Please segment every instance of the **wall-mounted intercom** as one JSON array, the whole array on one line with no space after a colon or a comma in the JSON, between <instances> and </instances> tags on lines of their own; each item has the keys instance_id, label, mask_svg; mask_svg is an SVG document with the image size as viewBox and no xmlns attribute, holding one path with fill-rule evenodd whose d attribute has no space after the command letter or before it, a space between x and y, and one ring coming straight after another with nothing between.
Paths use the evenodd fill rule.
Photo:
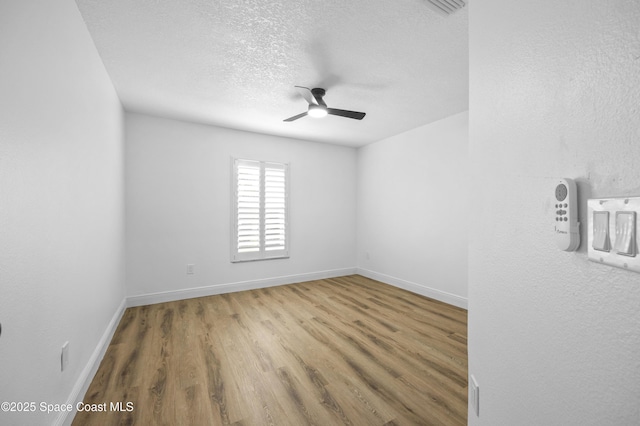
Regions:
<instances>
[{"instance_id":1,"label":"wall-mounted intercom","mask_svg":"<svg viewBox=\"0 0 640 426\"><path fill-rule=\"evenodd\" d=\"M556 182L554 204L554 228L556 244L561 250L568 251L576 251L580 244L580 238L578 218L577 189L575 182L571 179L563 178Z\"/></svg>"}]
</instances>

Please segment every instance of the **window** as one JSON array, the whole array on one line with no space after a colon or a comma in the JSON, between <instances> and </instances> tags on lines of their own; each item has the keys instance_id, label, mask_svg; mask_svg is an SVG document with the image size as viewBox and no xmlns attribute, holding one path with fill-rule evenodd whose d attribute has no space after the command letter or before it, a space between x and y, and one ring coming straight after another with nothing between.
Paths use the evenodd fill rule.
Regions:
<instances>
[{"instance_id":1,"label":"window","mask_svg":"<svg viewBox=\"0 0 640 426\"><path fill-rule=\"evenodd\" d=\"M233 228L231 261L236 262L289 257L288 202L288 164L238 159L234 159L233 164L232 212Z\"/></svg>"}]
</instances>

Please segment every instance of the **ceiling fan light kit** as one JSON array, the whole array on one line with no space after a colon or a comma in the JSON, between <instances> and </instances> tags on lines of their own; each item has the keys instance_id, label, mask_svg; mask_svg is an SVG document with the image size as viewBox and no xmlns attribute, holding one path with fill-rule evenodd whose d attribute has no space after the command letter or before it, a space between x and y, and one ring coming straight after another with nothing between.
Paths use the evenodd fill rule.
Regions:
<instances>
[{"instance_id":1,"label":"ceiling fan light kit","mask_svg":"<svg viewBox=\"0 0 640 426\"><path fill-rule=\"evenodd\" d=\"M326 107L319 105L312 105L314 104L310 105L309 104L308 115L315 118L320 118L324 117L328 114L327 109Z\"/></svg>"},{"instance_id":2,"label":"ceiling fan light kit","mask_svg":"<svg viewBox=\"0 0 640 426\"><path fill-rule=\"evenodd\" d=\"M309 104L308 111L288 118L282 121L290 122L306 116L308 115L317 118L323 117L327 115L332 115L359 120L363 119L366 113L339 109L329 108L327 106L323 99L326 92L325 89L319 88L310 89L302 86L294 86L296 87L305 90L305 98Z\"/></svg>"}]
</instances>

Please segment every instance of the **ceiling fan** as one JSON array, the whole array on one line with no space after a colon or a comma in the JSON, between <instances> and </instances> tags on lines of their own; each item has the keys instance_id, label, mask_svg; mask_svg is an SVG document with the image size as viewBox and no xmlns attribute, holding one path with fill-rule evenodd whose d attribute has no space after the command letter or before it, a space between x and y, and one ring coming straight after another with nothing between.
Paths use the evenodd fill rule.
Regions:
<instances>
[{"instance_id":1,"label":"ceiling fan","mask_svg":"<svg viewBox=\"0 0 640 426\"><path fill-rule=\"evenodd\" d=\"M327 106L323 99L326 92L325 89L319 88L310 89L302 86L294 86L298 88L304 89L303 94L309 105L308 111L291 117L284 120L286 122L290 122L308 115L315 117L323 117L329 114L353 119L362 120L367 113L339 109L329 108Z\"/></svg>"}]
</instances>

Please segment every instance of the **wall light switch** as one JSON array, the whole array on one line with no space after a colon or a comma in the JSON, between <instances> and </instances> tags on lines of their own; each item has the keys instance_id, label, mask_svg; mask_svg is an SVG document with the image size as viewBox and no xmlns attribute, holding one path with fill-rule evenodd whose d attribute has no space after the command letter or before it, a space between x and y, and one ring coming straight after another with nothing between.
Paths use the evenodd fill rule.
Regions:
<instances>
[{"instance_id":1,"label":"wall light switch","mask_svg":"<svg viewBox=\"0 0 640 426\"><path fill-rule=\"evenodd\" d=\"M616 234L615 251L619 254L627 256L636 256L635 243L635 233L636 213L632 211L623 212L619 210L616 214Z\"/></svg>"},{"instance_id":2,"label":"wall light switch","mask_svg":"<svg viewBox=\"0 0 640 426\"><path fill-rule=\"evenodd\" d=\"M588 243L587 248L587 254L590 261L640 273L640 259L638 234L640 205L640 197L626 197L622 198L588 199L587 204L588 229L587 234Z\"/></svg>"},{"instance_id":3,"label":"wall light switch","mask_svg":"<svg viewBox=\"0 0 640 426\"><path fill-rule=\"evenodd\" d=\"M593 249L606 252L610 251L609 224L609 211L593 211L593 243L592 245Z\"/></svg>"}]
</instances>

